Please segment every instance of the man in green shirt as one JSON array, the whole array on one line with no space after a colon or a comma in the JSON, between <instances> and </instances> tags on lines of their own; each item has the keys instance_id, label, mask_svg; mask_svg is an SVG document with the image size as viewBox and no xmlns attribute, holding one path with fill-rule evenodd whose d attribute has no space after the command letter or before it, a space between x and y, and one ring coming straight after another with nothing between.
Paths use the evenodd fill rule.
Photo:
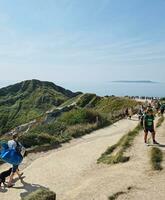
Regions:
<instances>
[{"instance_id":1,"label":"man in green shirt","mask_svg":"<svg viewBox=\"0 0 165 200\"><path fill-rule=\"evenodd\" d=\"M144 141L146 145L147 143L147 139L148 133L149 131L152 135L153 144L159 144L155 139L155 134L154 121L154 117L153 110L150 108L149 108L145 116L144 117L143 125L145 134L144 137Z\"/></svg>"}]
</instances>

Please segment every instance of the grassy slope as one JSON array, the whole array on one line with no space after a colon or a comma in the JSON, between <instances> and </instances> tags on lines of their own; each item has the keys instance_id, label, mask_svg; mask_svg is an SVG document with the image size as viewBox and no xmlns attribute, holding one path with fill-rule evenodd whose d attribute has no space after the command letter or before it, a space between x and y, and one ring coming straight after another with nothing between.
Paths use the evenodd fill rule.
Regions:
<instances>
[{"instance_id":1,"label":"grassy slope","mask_svg":"<svg viewBox=\"0 0 165 200\"><path fill-rule=\"evenodd\" d=\"M26 81L4 88L0 89L0 133L2 133L6 132L15 127L19 125L30 121L31 120L36 118L41 115L46 111L52 108L53 107L61 105L64 102L72 97L76 95L70 91L64 89L51 83L47 82L43 82L36 80L32 80L30 81Z\"/></svg>"},{"instance_id":2,"label":"grassy slope","mask_svg":"<svg viewBox=\"0 0 165 200\"><path fill-rule=\"evenodd\" d=\"M78 137L88 133L96 129L105 125L105 123L109 122L104 118L97 112L92 110L79 108L80 109L74 109L68 112L64 113L59 117L52 123L46 124L41 124L33 128L27 133L22 135L20 139L25 146L25 147L29 147L48 144L51 145L58 144L64 142L66 142L74 137Z\"/></svg>"},{"instance_id":3,"label":"grassy slope","mask_svg":"<svg viewBox=\"0 0 165 200\"><path fill-rule=\"evenodd\" d=\"M31 128L28 133L22 135L21 138L22 143L27 147L49 146L53 146L69 140L74 137L78 137L91 132L92 131L110 124L119 119L123 118L123 113L126 107L132 107L134 108L137 104L137 102L126 98L110 97L100 97L94 94L87 94L73 93L48 82L42 82L35 80L30 81L26 81L0 90L0 100L11 103L6 107L6 103L0 104L0 111L2 111L2 115L5 115L5 110L10 109L7 113L6 123L4 128L1 123L1 130L5 130L16 126L29 121L37 117L42 115L44 112L57 106L61 107L69 105L75 102L77 103L76 109L64 113L56 119L52 120L51 123L47 124L40 123L34 127ZM3 121L4 119L6 118L2 117ZM2 139L8 139L7 137ZM17 101L18 95L19 97Z\"/></svg>"},{"instance_id":4,"label":"grassy slope","mask_svg":"<svg viewBox=\"0 0 165 200\"><path fill-rule=\"evenodd\" d=\"M133 100L131 100L127 98L111 97L105 97L103 98L99 101L96 103L95 109L100 112L104 113L108 113L107 114L111 111L113 113L124 110L126 107L130 107L134 108L137 104L138 103Z\"/></svg>"},{"instance_id":5,"label":"grassy slope","mask_svg":"<svg viewBox=\"0 0 165 200\"><path fill-rule=\"evenodd\" d=\"M118 116L122 117L120 113L123 113L123 109L127 107L132 107L138 105L134 101L123 98L114 98L108 97L109 104L106 108L106 113L104 113L104 106L106 106L107 99L99 97L93 94L85 94L73 99L77 101L77 108L68 112L64 113L54 121L49 124L40 125L32 129L26 134L22 136L22 140L25 146L29 147L38 145L59 143L67 141L74 137L78 137L91 132L92 131L110 124L115 120L119 120L117 115L115 119L110 118L109 115L113 112L112 107L118 111ZM67 106L71 102L73 103L72 99L68 101Z\"/></svg>"}]
</instances>

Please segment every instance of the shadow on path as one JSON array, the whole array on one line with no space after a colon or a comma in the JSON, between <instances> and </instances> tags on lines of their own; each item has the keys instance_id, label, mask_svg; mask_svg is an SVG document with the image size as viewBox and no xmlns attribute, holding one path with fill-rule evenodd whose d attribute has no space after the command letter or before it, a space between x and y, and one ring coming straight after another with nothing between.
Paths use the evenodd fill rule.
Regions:
<instances>
[{"instance_id":1,"label":"shadow on path","mask_svg":"<svg viewBox=\"0 0 165 200\"><path fill-rule=\"evenodd\" d=\"M7 186L1 186L0 189L0 193L6 193L8 191L6 187Z\"/></svg>"},{"instance_id":2,"label":"shadow on path","mask_svg":"<svg viewBox=\"0 0 165 200\"><path fill-rule=\"evenodd\" d=\"M165 148L165 144L160 144L157 146L164 148Z\"/></svg>"},{"instance_id":3,"label":"shadow on path","mask_svg":"<svg viewBox=\"0 0 165 200\"><path fill-rule=\"evenodd\" d=\"M165 148L165 144L148 144L148 146L152 147L156 147Z\"/></svg>"},{"instance_id":4,"label":"shadow on path","mask_svg":"<svg viewBox=\"0 0 165 200\"><path fill-rule=\"evenodd\" d=\"M22 186L18 187L13 187L14 189L18 189L22 190L23 188L24 192L20 193L20 197L23 198L29 194L36 191L36 190L41 189L49 189L45 187L38 184L33 184L25 182L24 179L26 177L22 177L20 180L22 184Z\"/></svg>"}]
</instances>

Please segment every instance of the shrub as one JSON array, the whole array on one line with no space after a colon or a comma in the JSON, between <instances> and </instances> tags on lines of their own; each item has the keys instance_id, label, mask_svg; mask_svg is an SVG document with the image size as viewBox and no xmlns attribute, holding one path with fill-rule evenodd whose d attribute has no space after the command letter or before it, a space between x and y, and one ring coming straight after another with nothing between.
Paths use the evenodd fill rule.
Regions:
<instances>
[{"instance_id":1,"label":"shrub","mask_svg":"<svg viewBox=\"0 0 165 200\"><path fill-rule=\"evenodd\" d=\"M47 189L39 189L36 191L31 193L27 196L21 199L24 200L56 200L56 194L53 192Z\"/></svg>"},{"instance_id":2,"label":"shrub","mask_svg":"<svg viewBox=\"0 0 165 200\"><path fill-rule=\"evenodd\" d=\"M130 99L117 97L109 97L105 98L102 98L96 105L95 109L100 112L103 113L107 114L109 113L117 115L117 113L119 114L124 113L122 112L126 109L125 108L131 107L129 108L134 108L139 104L135 101Z\"/></svg>"},{"instance_id":3,"label":"shrub","mask_svg":"<svg viewBox=\"0 0 165 200\"><path fill-rule=\"evenodd\" d=\"M59 121L65 123L67 125L71 125L87 123L94 123L102 117L95 111L86 109L79 109L77 110L73 110L67 113L65 113L60 117Z\"/></svg>"},{"instance_id":4,"label":"shrub","mask_svg":"<svg viewBox=\"0 0 165 200\"><path fill-rule=\"evenodd\" d=\"M66 128L65 124L57 121L56 122L49 124L38 125L38 126L34 128L29 132L36 133L40 134L41 132L45 132L51 135L59 135L60 132L65 130Z\"/></svg>"},{"instance_id":5,"label":"shrub","mask_svg":"<svg viewBox=\"0 0 165 200\"><path fill-rule=\"evenodd\" d=\"M65 133L66 133L71 136L75 138L80 137L88 133L92 132L92 131L97 129L98 127L99 126L95 123L93 124L79 124L71 126L67 129L66 129Z\"/></svg>"},{"instance_id":6,"label":"shrub","mask_svg":"<svg viewBox=\"0 0 165 200\"><path fill-rule=\"evenodd\" d=\"M87 103L88 105L90 101L95 97L97 96L94 94L86 93L88 94L84 94L83 97L82 95L79 101L77 102L78 106L83 107L87 106Z\"/></svg>"},{"instance_id":7,"label":"shrub","mask_svg":"<svg viewBox=\"0 0 165 200\"><path fill-rule=\"evenodd\" d=\"M21 144L22 142L23 146L25 146L27 148L34 146L36 146L38 144L37 139L38 135L36 134L25 134L21 136L20 135L20 139L19 137Z\"/></svg>"},{"instance_id":8,"label":"shrub","mask_svg":"<svg viewBox=\"0 0 165 200\"><path fill-rule=\"evenodd\" d=\"M161 163L163 159L163 155L162 151L158 148L157 147L153 147L151 150L151 160L152 168L155 170L162 170L162 168Z\"/></svg>"},{"instance_id":9,"label":"shrub","mask_svg":"<svg viewBox=\"0 0 165 200\"><path fill-rule=\"evenodd\" d=\"M38 146L46 144L54 145L55 144L59 144L59 139L57 137L49 135L50 134L45 133L35 134L36 133L32 133L30 134L25 134L20 137L20 141L23 145L24 146L27 148L29 148L33 146Z\"/></svg>"}]
</instances>

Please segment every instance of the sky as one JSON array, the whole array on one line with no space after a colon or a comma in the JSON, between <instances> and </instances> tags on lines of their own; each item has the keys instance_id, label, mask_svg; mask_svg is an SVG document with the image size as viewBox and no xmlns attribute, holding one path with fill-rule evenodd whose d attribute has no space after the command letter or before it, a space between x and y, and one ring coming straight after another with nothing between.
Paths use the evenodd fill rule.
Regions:
<instances>
[{"instance_id":1,"label":"sky","mask_svg":"<svg viewBox=\"0 0 165 200\"><path fill-rule=\"evenodd\" d=\"M165 0L45 0L0 0L0 81L5 83L30 79L36 79L52 81L56 83L72 83L76 82L83 83L94 83L111 81L116 80L145 80L164 81L165 69Z\"/></svg>"}]
</instances>

